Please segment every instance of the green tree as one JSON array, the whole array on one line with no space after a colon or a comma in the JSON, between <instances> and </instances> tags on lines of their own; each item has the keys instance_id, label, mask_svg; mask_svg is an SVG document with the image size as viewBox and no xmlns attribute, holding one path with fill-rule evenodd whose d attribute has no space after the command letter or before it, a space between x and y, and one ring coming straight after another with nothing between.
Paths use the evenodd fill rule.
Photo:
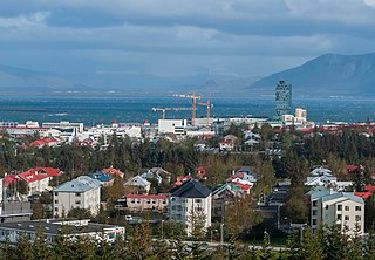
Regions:
<instances>
[{"instance_id":1,"label":"green tree","mask_svg":"<svg viewBox=\"0 0 375 260\"><path fill-rule=\"evenodd\" d=\"M43 260L52 259L51 253L46 241L46 235L43 233L41 225L38 229L36 236L32 245L33 259L39 259Z\"/></svg>"},{"instance_id":2,"label":"green tree","mask_svg":"<svg viewBox=\"0 0 375 260\"><path fill-rule=\"evenodd\" d=\"M18 259L33 259L33 251L32 244L31 244L26 236L27 235L22 235L18 241L16 249L16 255Z\"/></svg>"},{"instance_id":3,"label":"green tree","mask_svg":"<svg viewBox=\"0 0 375 260\"><path fill-rule=\"evenodd\" d=\"M322 256L322 251L321 244L319 236L320 233L314 234L310 228L306 228L303 235L302 247L301 249L302 255L302 259L311 260L319 260L323 259Z\"/></svg>"},{"instance_id":4,"label":"green tree","mask_svg":"<svg viewBox=\"0 0 375 260\"><path fill-rule=\"evenodd\" d=\"M304 191L304 186L300 185L296 186L292 186L289 192L288 193L287 200L285 206L282 207L281 212L282 215L287 218L294 223L298 223L303 224L307 222L307 218L308 212L307 203Z\"/></svg>"},{"instance_id":5,"label":"green tree","mask_svg":"<svg viewBox=\"0 0 375 260\"><path fill-rule=\"evenodd\" d=\"M91 214L89 210L84 208L72 208L68 213L67 217L69 218L84 219L89 219L91 216Z\"/></svg>"}]
</instances>

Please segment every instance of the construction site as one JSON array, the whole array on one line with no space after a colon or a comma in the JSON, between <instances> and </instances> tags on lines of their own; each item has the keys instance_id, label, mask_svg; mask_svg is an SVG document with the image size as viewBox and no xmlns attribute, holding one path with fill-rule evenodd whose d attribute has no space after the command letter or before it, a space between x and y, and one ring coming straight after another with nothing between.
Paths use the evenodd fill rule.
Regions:
<instances>
[{"instance_id":1,"label":"construction site","mask_svg":"<svg viewBox=\"0 0 375 260\"><path fill-rule=\"evenodd\" d=\"M191 111L191 121L187 122L190 126L195 127L202 127L201 118L197 118L197 111L199 107L205 108L205 119L204 126L207 130L210 129L212 124L211 113L213 105L210 100L206 99L202 96L198 95L194 92L191 94L176 94L172 96L179 98L184 98L191 99L191 107L153 107L152 110L156 112L161 112L162 118L161 116L162 121L176 120L174 119L170 119L166 117L166 111ZM160 118L159 121L160 123Z\"/></svg>"}]
</instances>

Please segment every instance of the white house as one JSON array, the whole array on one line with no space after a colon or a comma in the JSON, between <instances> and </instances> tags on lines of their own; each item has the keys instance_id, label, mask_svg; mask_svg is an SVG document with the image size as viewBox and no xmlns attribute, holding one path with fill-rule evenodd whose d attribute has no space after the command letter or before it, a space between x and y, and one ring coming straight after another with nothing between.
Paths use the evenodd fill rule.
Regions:
<instances>
[{"instance_id":1,"label":"white house","mask_svg":"<svg viewBox=\"0 0 375 260\"><path fill-rule=\"evenodd\" d=\"M211 190L201 184L195 179L192 179L177 187L171 191L169 207L169 216L170 220L174 221L182 225L183 225L185 231L188 236L191 236L195 228L202 227L204 232L211 224L211 212L212 208L211 201Z\"/></svg>"},{"instance_id":2,"label":"white house","mask_svg":"<svg viewBox=\"0 0 375 260\"><path fill-rule=\"evenodd\" d=\"M313 191L309 192L310 198L311 215L310 220L311 226L315 231L321 226L323 227L328 226L339 225L342 232L344 232L349 235L353 235L355 234L362 235L364 231L364 203L363 199L354 195L354 193L346 192L336 192L332 190L321 190L317 191Z\"/></svg>"},{"instance_id":3,"label":"white house","mask_svg":"<svg viewBox=\"0 0 375 260\"><path fill-rule=\"evenodd\" d=\"M236 146L238 142L238 138L236 136L230 135L226 135L219 143L219 147L220 151L233 151Z\"/></svg>"},{"instance_id":4,"label":"white house","mask_svg":"<svg viewBox=\"0 0 375 260\"><path fill-rule=\"evenodd\" d=\"M138 194L148 194L150 190L151 184L151 183L144 178L140 176L136 176L131 178L126 182L125 186L131 189L129 193Z\"/></svg>"},{"instance_id":5,"label":"white house","mask_svg":"<svg viewBox=\"0 0 375 260\"><path fill-rule=\"evenodd\" d=\"M345 191L350 187L354 185L354 183L352 182L339 182L336 177L332 175L332 171L320 167L320 168L315 169L311 172L309 177L307 177L305 184L307 186L319 186L331 188L335 190L336 191Z\"/></svg>"},{"instance_id":6,"label":"white house","mask_svg":"<svg viewBox=\"0 0 375 260\"><path fill-rule=\"evenodd\" d=\"M34 194L52 190L52 188L49 184L50 180L61 175L61 171L52 167L36 167L23 172L16 175L10 175L6 176L4 182L6 186L16 183L20 181L24 181L27 185L27 196L31 196Z\"/></svg>"},{"instance_id":7,"label":"white house","mask_svg":"<svg viewBox=\"0 0 375 260\"><path fill-rule=\"evenodd\" d=\"M87 176L81 176L57 187L53 190L53 215L57 217L63 217L67 215L71 209L76 208L83 208L89 210L91 214L95 216L99 211L100 206L101 181L94 179Z\"/></svg>"}]
</instances>

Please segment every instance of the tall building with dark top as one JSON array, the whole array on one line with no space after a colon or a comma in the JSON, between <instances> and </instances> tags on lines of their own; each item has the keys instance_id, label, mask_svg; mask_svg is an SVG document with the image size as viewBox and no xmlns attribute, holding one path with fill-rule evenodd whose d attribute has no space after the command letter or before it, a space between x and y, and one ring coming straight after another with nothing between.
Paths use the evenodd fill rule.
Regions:
<instances>
[{"instance_id":1,"label":"tall building with dark top","mask_svg":"<svg viewBox=\"0 0 375 260\"><path fill-rule=\"evenodd\" d=\"M275 118L277 120L281 120L281 116L284 115L290 115L292 112L292 85L288 84L284 81L279 81L279 82L276 87L275 92L275 113L276 111Z\"/></svg>"}]
</instances>

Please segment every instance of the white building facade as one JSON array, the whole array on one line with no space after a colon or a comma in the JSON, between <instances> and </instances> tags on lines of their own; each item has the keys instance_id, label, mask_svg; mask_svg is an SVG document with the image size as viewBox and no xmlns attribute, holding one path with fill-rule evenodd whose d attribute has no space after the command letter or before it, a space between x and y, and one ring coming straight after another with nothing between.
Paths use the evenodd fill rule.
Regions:
<instances>
[{"instance_id":1,"label":"white building facade","mask_svg":"<svg viewBox=\"0 0 375 260\"><path fill-rule=\"evenodd\" d=\"M192 179L192 180L186 182L182 185L172 191L169 204L169 216L170 220L174 221L179 224L183 225L185 231L188 236L192 236L196 228L202 228L205 232L211 225L211 219L212 201L211 190L201 184L196 180Z\"/></svg>"},{"instance_id":2,"label":"white building facade","mask_svg":"<svg viewBox=\"0 0 375 260\"><path fill-rule=\"evenodd\" d=\"M331 190L329 191L315 191L310 194L311 218L311 226L314 230L318 230L320 226L325 227L330 227L336 225L338 225L343 233L350 235L362 235L364 232L364 202L362 198L354 196L354 193L344 192L335 192Z\"/></svg>"},{"instance_id":3,"label":"white building facade","mask_svg":"<svg viewBox=\"0 0 375 260\"><path fill-rule=\"evenodd\" d=\"M67 216L70 210L74 208L81 208L86 209L90 211L91 215L96 216L100 209L100 203L101 185L100 181L91 178L87 176L82 176L77 178L63 184L57 187L53 191L53 215L60 218Z\"/></svg>"}]
</instances>

